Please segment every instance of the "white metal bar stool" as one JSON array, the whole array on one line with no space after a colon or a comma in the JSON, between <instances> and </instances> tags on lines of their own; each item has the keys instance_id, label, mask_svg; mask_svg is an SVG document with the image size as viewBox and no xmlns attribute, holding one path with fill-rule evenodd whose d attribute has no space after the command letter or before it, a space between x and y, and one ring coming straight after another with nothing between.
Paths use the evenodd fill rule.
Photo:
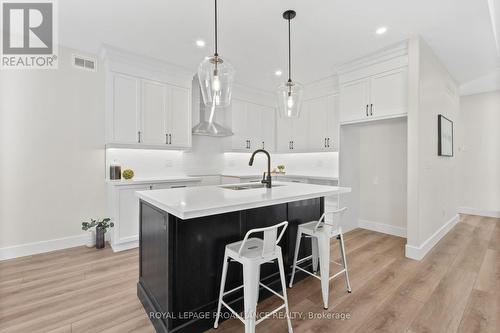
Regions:
<instances>
[{"instance_id":1,"label":"white metal bar stool","mask_svg":"<svg viewBox=\"0 0 500 333\"><path fill-rule=\"evenodd\" d=\"M283 236L289 222L285 221L274 226L249 230L242 241L237 242L226 245L224 259L218 305L214 328L217 328L222 304L231 311L231 313L243 322L245 326L245 333L255 333L255 326L285 307L289 333L293 333L290 317L286 292L286 286L284 269L281 248L277 245ZM278 263L283 294L281 295L264 284L260 283L260 265L276 260L277 258ZM266 289L283 300L283 304L258 320L256 318L256 308L258 300L259 285ZM231 260L241 263L243 267L243 285L228 291L224 292L229 260ZM228 304L224 302L223 297L242 288L244 289L244 318L239 315ZM263 239L255 238L249 238L250 235L262 231L264 235ZM283 227L281 232L277 238L279 227Z\"/></svg>"},{"instance_id":2,"label":"white metal bar stool","mask_svg":"<svg viewBox=\"0 0 500 333\"><path fill-rule=\"evenodd\" d=\"M342 230L339 222L341 217L347 208L345 207L334 211L325 212L318 221L313 221L302 224L298 227L294 259L291 278L289 286L292 287L296 269L300 270L312 276L321 280L322 295L325 310L328 308L329 281L344 272L348 293L352 292L349 280L345 250ZM332 276L329 276L330 256L330 239L334 237L338 237L341 254L342 264L334 262L344 268ZM311 238L312 244L312 255L298 260L300 244L302 236ZM314 274L296 265L312 258ZM333 223L325 223L326 214L332 214L333 218ZM316 275L319 258L320 276Z\"/></svg>"}]
</instances>

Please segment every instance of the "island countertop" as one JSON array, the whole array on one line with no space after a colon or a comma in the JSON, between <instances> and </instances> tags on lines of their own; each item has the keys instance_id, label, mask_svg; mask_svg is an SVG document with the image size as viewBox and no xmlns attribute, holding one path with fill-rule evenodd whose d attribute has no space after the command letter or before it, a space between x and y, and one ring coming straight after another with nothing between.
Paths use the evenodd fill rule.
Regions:
<instances>
[{"instance_id":1,"label":"island countertop","mask_svg":"<svg viewBox=\"0 0 500 333\"><path fill-rule=\"evenodd\" d=\"M141 191L136 192L138 197L144 201L156 207L181 219L188 219L212 215L273 205L296 201L304 200L350 192L351 188L343 187L283 182L274 182L272 189L262 188L256 188L240 190L236 190L225 188L231 185L218 185L157 190ZM235 184L235 186L255 185L255 183L245 184Z\"/></svg>"}]
</instances>

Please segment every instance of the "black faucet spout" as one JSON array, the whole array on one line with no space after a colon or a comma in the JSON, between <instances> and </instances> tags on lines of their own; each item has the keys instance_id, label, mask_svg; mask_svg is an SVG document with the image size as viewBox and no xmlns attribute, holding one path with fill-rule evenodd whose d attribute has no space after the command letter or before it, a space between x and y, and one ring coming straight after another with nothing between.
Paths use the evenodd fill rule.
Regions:
<instances>
[{"instance_id":1,"label":"black faucet spout","mask_svg":"<svg viewBox=\"0 0 500 333\"><path fill-rule=\"evenodd\" d=\"M252 153L251 157L249 161L249 165L252 166L254 161L254 158L257 153L264 153L267 157L267 176L266 178L266 173L264 173L263 178L261 182L266 185L267 189L272 187L271 166L271 158L269 152L263 149L258 149Z\"/></svg>"}]
</instances>

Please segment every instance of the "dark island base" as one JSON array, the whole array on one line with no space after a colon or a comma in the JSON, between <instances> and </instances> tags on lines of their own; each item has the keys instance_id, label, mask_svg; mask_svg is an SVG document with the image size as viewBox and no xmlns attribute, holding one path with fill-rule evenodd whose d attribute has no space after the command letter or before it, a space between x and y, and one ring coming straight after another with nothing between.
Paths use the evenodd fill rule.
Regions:
<instances>
[{"instance_id":1,"label":"dark island base","mask_svg":"<svg viewBox=\"0 0 500 333\"><path fill-rule=\"evenodd\" d=\"M140 202L140 268L137 294L157 332L174 332L199 333L211 328L215 319L225 245L242 239L247 231L254 228L269 226L287 220L289 224L285 235L280 243L283 251L285 271L289 280L295 245L297 226L302 223L319 219L324 209L323 197L271 206L186 220L182 220L159 209L143 201ZM270 264L261 266L261 281L277 291L281 291L281 287L277 264ZM230 263L226 281L226 291L234 288L242 284L242 269L239 263ZM224 298L237 311L243 311L243 294L241 290ZM310 240L305 239L301 247L300 258L311 254ZM272 295L262 287L259 294L260 301ZM295 279L297 281L306 277L305 273L297 273ZM229 317L229 312L223 307L223 318Z\"/></svg>"}]
</instances>

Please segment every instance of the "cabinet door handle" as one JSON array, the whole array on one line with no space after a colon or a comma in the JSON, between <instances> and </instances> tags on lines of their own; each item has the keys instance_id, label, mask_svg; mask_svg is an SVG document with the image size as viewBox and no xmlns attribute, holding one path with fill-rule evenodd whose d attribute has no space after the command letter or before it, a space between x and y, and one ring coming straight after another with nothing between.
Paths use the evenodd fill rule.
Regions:
<instances>
[{"instance_id":1,"label":"cabinet door handle","mask_svg":"<svg viewBox=\"0 0 500 333\"><path fill-rule=\"evenodd\" d=\"M151 186L150 184L149 189L152 190L153 188L152 184Z\"/></svg>"},{"instance_id":2,"label":"cabinet door handle","mask_svg":"<svg viewBox=\"0 0 500 333\"><path fill-rule=\"evenodd\" d=\"M292 149L294 149L294 141L292 141Z\"/></svg>"},{"instance_id":3,"label":"cabinet door handle","mask_svg":"<svg viewBox=\"0 0 500 333\"><path fill-rule=\"evenodd\" d=\"M137 137L138 143L141 143L141 131L139 131L137 132L138 138Z\"/></svg>"},{"instance_id":4,"label":"cabinet door handle","mask_svg":"<svg viewBox=\"0 0 500 333\"><path fill-rule=\"evenodd\" d=\"M368 110L369 106L367 103L366 108L366 116L369 116Z\"/></svg>"},{"instance_id":5,"label":"cabinet door handle","mask_svg":"<svg viewBox=\"0 0 500 333\"><path fill-rule=\"evenodd\" d=\"M172 134L169 134L169 144L172 144Z\"/></svg>"},{"instance_id":6,"label":"cabinet door handle","mask_svg":"<svg viewBox=\"0 0 500 333\"><path fill-rule=\"evenodd\" d=\"M327 147L327 138L325 138L324 141L324 147Z\"/></svg>"},{"instance_id":7,"label":"cabinet door handle","mask_svg":"<svg viewBox=\"0 0 500 333\"><path fill-rule=\"evenodd\" d=\"M370 116L374 115L373 114L373 104L370 104Z\"/></svg>"},{"instance_id":8,"label":"cabinet door handle","mask_svg":"<svg viewBox=\"0 0 500 333\"><path fill-rule=\"evenodd\" d=\"M266 142L262 141L262 149L265 149L265 143Z\"/></svg>"},{"instance_id":9,"label":"cabinet door handle","mask_svg":"<svg viewBox=\"0 0 500 333\"><path fill-rule=\"evenodd\" d=\"M327 138L327 146L329 149L330 145L330 138Z\"/></svg>"},{"instance_id":10,"label":"cabinet door handle","mask_svg":"<svg viewBox=\"0 0 500 333\"><path fill-rule=\"evenodd\" d=\"M165 144L168 144L168 134L165 134L166 138Z\"/></svg>"}]
</instances>

